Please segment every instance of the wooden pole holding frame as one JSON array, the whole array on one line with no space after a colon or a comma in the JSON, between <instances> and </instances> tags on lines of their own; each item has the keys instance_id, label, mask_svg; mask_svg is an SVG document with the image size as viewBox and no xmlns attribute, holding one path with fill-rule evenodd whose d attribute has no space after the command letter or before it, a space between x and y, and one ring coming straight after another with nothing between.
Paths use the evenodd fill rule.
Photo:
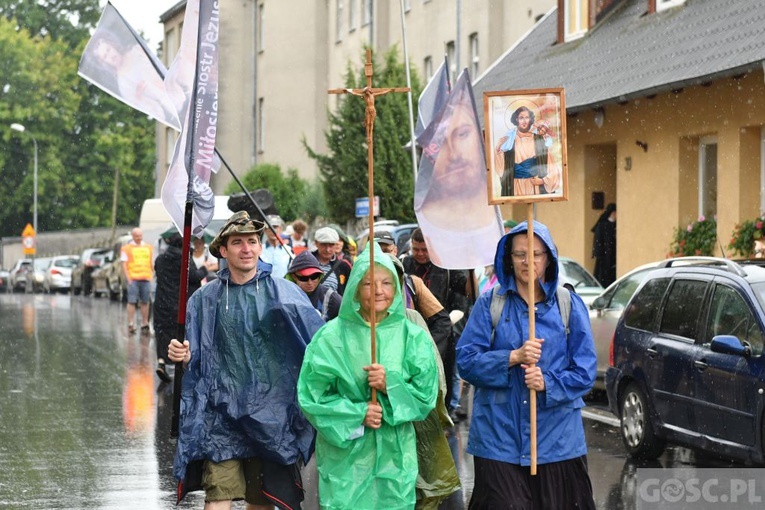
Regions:
<instances>
[{"instance_id":1,"label":"wooden pole holding frame","mask_svg":"<svg viewBox=\"0 0 765 510\"><path fill-rule=\"evenodd\" d=\"M530 275L528 283L528 293L529 339L535 339L535 286L537 279L535 272L533 253L534 239L534 224L533 203L527 203L527 221L528 225L527 236L528 241L527 250L527 263L530 267ZM537 395L535 390L530 389L529 403L530 405L530 472L533 477L537 473Z\"/></svg>"}]
</instances>

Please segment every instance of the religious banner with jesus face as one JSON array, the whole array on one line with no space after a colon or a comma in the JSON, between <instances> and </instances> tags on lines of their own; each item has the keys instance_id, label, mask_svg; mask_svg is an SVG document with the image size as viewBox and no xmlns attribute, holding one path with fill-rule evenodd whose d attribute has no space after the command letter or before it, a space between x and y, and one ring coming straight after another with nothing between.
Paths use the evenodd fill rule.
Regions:
<instances>
[{"instance_id":1,"label":"religious banner with jesus face","mask_svg":"<svg viewBox=\"0 0 765 510\"><path fill-rule=\"evenodd\" d=\"M481 133L468 72L463 70L443 107L434 116L431 123L417 139L423 150L418 177L415 186L414 208L418 222L426 241L431 260L438 266L447 269L470 269L492 264L497 244L503 232L502 223L498 208L487 204L485 162Z\"/></svg>"},{"instance_id":2,"label":"religious banner with jesus face","mask_svg":"<svg viewBox=\"0 0 765 510\"><path fill-rule=\"evenodd\" d=\"M489 204L538 202L568 200L568 180L566 150L565 105L563 88L528 90L484 93L484 106L486 131L487 175Z\"/></svg>"}]
</instances>

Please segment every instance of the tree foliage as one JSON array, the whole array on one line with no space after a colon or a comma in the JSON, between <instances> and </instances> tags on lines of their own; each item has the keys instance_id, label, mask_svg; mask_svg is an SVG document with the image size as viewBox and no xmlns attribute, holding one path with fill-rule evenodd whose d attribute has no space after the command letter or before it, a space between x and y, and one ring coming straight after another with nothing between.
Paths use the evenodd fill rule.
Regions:
<instances>
[{"instance_id":1,"label":"tree foliage","mask_svg":"<svg viewBox=\"0 0 765 510\"><path fill-rule=\"evenodd\" d=\"M0 0L0 63L3 73L0 83L0 177L6 189L15 191L5 195L0 213L0 236L17 236L32 217L34 137L38 145L38 226L41 231L111 225L111 209L115 169L120 171L117 223L134 224L138 218L142 201L153 194L155 158L154 123L145 116L112 98L77 76L79 58L89 36L87 29L97 18L98 4L96 0L33 2L25 1L13 2ZM10 131L10 123L21 123L27 130L23 133ZM72 18L82 21L76 26L72 25ZM19 19L7 19L18 14ZM23 28L28 24L33 31Z\"/></svg>"},{"instance_id":2,"label":"tree foliage","mask_svg":"<svg viewBox=\"0 0 765 510\"><path fill-rule=\"evenodd\" d=\"M300 218L310 222L317 216L324 214L325 207L321 195L321 191L318 187L299 177L297 170L293 168L288 169L286 177L282 172L281 167L276 164L265 163L255 166L247 172L241 180L245 187L250 191L261 188L266 189L273 195L275 205L280 215L285 221L289 221ZM231 182L226 189L226 195L241 192L240 188L236 182Z\"/></svg>"},{"instance_id":3,"label":"tree foliage","mask_svg":"<svg viewBox=\"0 0 765 510\"><path fill-rule=\"evenodd\" d=\"M47 37L65 42L69 47L74 48L89 36L89 29L95 26L101 14L101 10L98 0L0 0L0 15L8 20L16 20L18 28L25 28L32 36Z\"/></svg>"},{"instance_id":4,"label":"tree foliage","mask_svg":"<svg viewBox=\"0 0 765 510\"><path fill-rule=\"evenodd\" d=\"M355 199L367 196L368 188L367 165L368 161L365 121L365 103L363 98L344 95L336 112L328 112L329 129L325 134L329 154L320 154L303 142L310 157L316 160L330 216L335 222L344 223L355 218ZM411 140L407 95L399 93L390 93L375 99L376 116L374 128L374 148L375 194L379 196L382 216L407 222L414 220L413 201L414 182L411 155L404 147ZM382 66L379 62L374 62L373 86L378 88L406 86L406 69L399 60L397 48L384 55ZM345 82L345 88L362 88L367 85L363 70L364 55L361 70L355 73L349 62ZM418 97L421 88L416 72L411 70L413 97Z\"/></svg>"}]
</instances>

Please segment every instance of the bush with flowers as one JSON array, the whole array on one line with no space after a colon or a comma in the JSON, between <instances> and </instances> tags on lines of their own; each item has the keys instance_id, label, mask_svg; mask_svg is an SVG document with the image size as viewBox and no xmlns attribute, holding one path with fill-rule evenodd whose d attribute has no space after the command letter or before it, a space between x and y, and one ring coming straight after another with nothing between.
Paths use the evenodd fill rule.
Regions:
<instances>
[{"instance_id":1,"label":"bush with flowers","mask_svg":"<svg viewBox=\"0 0 765 510\"><path fill-rule=\"evenodd\" d=\"M753 220L747 220L737 225L734 229L730 243L729 248L743 257L748 258L755 254L755 241L765 240L765 215Z\"/></svg>"},{"instance_id":2,"label":"bush with flowers","mask_svg":"<svg viewBox=\"0 0 765 510\"><path fill-rule=\"evenodd\" d=\"M702 215L694 222L688 225L684 228L676 227L674 237L671 247L671 252L667 255L671 257L692 256L712 256L714 252L717 239L717 227L716 218L708 219Z\"/></svg>"}]
</instances>

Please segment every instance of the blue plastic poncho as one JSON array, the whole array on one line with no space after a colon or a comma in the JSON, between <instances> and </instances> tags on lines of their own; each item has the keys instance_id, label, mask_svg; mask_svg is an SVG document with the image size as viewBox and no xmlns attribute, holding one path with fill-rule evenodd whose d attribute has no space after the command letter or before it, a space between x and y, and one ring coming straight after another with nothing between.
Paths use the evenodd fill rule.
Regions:
<instances>
[{"instance_id":1,"label":"blue plastic poncho","mask_svg":"<svg viewBox=\"0 0 765 510\"><path fill-rule=\"evenodd\" d=\"M387 395L378 391L378 399L384 411L381 429L375 430L362 426L371 396L367 375L363 368L371 361L370 328L360 314L357 287L369 268L369 251L365 250L355 262L343 299L339 316L323 327L314 337L306 352L298 383L298 397L301 408L318 432L316 447L320 502L322 509L412 509L415 504L415 487L418 471L415 433L412 421L424 419L434 407L438 390L438 378L432 341L424 330L406 319L399 284L387 317L376 325L377 343L377 362L386 368ZM388 256L382 253L377 243L371 243L375 251L376 270L388 270L397 282L395 270Z\"/></svg>"},{"instance_id":2,"label":"blue plastic poncho","mask_svg":"<svg viewBox=\"0 0 765 510\"><path fill-rule=\"evenodd\" d=\"M219 272L219 278L194 293L189 300L186 323L186 338L190 341L191 357L183 382L179 437L174 467L175 478L184 480L189 462L206 459L218 462L226 459L256 457L283 465L293 464L301 457L306 463L312 452L314 432L297 405L296 384L306 345L323 323L302 290L291 282L270 277L270 265L259 261L257 275L245 285L237 285L229 281L230 274L226 268Z\"/></svg>"},{"instance_id":3,"label":"blue plastic poncho","mask_svg":"<svg viewBox=\"0 0 765 510\"><path fill-rule=\"evenodd\" d=\"M508 295L492 341L492 324L490 305L493 293L489 291L478 298L457 346L457 361L461 377L476 387L467 451L476 456L517 465L530 466L530 424L529 391L524 382L525 370L519 365L508 367L510 351L521 347L529 337L528 306L518 293L515 278L504 262L511 248L509 241L514 235L527 235L527 223L523 222L506 234L498 244L494 265L500 287L499 291ZM575 458L587 454L581 411L585 404L582 397L590 391L595 379L597 362L587 309L580 297L572 292L568 339L565 332L557 301L556 289L558 284L558 254L547 227L535 221L533 233L541 239L549 253L549 262L543 283L544 299L536 304L536 338L544 339L541 358L537 364L543 372L545 391L537 393L537 443L538 463L543 464Z\"/></svg>"}]
</instances>

